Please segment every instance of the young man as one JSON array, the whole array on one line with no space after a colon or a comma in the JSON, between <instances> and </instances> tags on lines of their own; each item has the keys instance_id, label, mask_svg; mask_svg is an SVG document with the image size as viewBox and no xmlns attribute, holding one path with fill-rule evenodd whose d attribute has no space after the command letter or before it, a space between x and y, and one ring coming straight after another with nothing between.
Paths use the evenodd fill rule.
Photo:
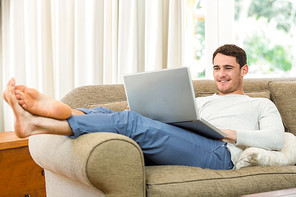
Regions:
<instances>
[{"instance_id":1,"label":"young man","mask_svg":"<svg viewBox=\"0 0 296 197\"><path fill-rule=\"evenodd\" d=\"M14 79L9 82L3 96L13 110L15 117L15 131L19 138L37 134L56 134L69 136L76 138L83 134L95 132L110 132L122 134L136 141L142 149L146 159L156 164L185 165L216 169L232 169L234 164L245 147L252 146L273 150L280 150L283 144L284 136L284 129L279 112L273 103L267 99L259 98L250 98L243 93L243 78L248 72L248 67L246 63L246 55L244 50L234 45L225 45L218 48L213 55L213 76L220 95L214 95L209 97L197 98L197 102L201 117L226 133L226 137L220 140L212 140L186 130L144 117L137 113L130 111L114 112L108 109L99 107L92 109L72 109L68 106L44 95L33 89L22 86L16 86Z\"/></svg>"}]
</instances>

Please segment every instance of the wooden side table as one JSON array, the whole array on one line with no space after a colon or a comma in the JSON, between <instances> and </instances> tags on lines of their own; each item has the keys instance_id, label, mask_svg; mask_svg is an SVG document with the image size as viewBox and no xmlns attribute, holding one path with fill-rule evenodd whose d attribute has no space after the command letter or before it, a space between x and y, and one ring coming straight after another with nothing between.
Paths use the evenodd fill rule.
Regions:
<instances>
[{"instance_id":1,"label":"wooden side table","mask_svg":"<svg viewBox=\"0 0 296 197\"><path fill-rule=\"evenodd\" d=\"M0 185L0 196L23 196L27 197L34 196L46 196L45 187L45 181L43 169L36 164L33 160L29 152L28 145L28 139L21 139L16 136L13 132L0 132L0 178L1 176Z\"/></svg>"}]
</instances>

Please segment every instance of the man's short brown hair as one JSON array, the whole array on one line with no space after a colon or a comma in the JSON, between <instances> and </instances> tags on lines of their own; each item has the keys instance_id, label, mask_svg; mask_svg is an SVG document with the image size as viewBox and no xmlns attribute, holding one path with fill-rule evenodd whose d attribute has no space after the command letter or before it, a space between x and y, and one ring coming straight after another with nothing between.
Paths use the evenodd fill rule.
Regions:
<instances>
[{"instance_id":1,"label":"man's short brown hair","mask_svg":"<svg viewBox=\"0 0 296 197\"><path fill-rule=\"evenodd\" d=\"M216 50L213 54L212 62L213 61L214 63L214 59L217 54L220 53L224 55L231 56L236 58L236 62L240 65L240 68L247 64L247 59L246 52L241 48L235 45L231 44L226 44L222 46L221 46L217 49Z\"/></svg>"}]
</instances>

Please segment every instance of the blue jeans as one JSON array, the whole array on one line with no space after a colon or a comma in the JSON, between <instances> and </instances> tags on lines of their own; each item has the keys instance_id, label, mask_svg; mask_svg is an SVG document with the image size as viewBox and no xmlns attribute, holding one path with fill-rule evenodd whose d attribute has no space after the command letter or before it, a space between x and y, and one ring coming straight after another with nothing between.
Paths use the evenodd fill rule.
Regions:
<instances>
[{"instance_id":1,"label":"blue jeans","mask_svg":"<svg viewBox=\"0 0 296 197\"><path fill-rule=\"evenodd\" d=\"M109 132L121 134L130 138L139 144L143 152L146 162L148 160L154 164L163 165L184 165L214 169L233 169L233 164L231 161L231 156L226 146L226 142L209 139L187 130L147 118L135 112L129 111L114 112L111 110L106 108L98 107L99 108L89 109L80 108L79 110L83 111L86 115L72 116L67 120L74 134L72 137L75 138L83 134L97 132Z\"/></svg>"}]
</instances>

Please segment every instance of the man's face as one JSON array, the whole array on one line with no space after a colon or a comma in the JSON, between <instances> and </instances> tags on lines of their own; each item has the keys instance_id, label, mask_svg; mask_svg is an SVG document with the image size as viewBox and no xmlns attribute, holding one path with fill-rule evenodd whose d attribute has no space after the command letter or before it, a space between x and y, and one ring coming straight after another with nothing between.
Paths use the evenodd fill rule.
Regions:
<instances>
[{"instance_id":1,"label":"man's face","mask_svg":"<svg viewBox=\"0 0 296 197\"><path fill-rule=\"evenodd\" d=\"M236 61L236 58L231 56L227 56L220 53L218 53L215 57L214 59L213 74L216 85L219 91L219 95L234 94L244 94L242 85L243 83L243 77L248 71L248 65L244 65L241 69L240 66Z\"/></svg>"}]
</instances>

